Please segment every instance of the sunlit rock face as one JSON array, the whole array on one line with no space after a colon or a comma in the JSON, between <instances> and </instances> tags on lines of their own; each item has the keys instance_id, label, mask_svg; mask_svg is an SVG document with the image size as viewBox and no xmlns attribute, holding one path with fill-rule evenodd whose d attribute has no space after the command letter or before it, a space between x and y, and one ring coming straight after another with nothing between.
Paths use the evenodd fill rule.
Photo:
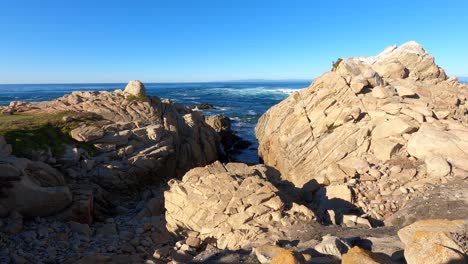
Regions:
<instances>
[{"instance_id":1,"label":"sunlit rock face","mask_svg":"<svg viewBox=\"0 0 468 264\"><path fill-rule=\"evenodd\" d=\"M468 134L466 110L467 85L461 84L454 78L448 78L444 70L436 65L433 58L417 42L408 42L398 47L392 45L375 57L359 57L344 59L332 70L319 77L308 87L292 95L266 112L260 119L255 130L259 145L259 155L265 164L276 168L282 173L282 177L300 188L314 179L323 184L330 184L337 180L337 175L344 175L337 182L345 183L353 178L362 160L374 165L394 163L397 159L423 161L429 156L439 156L452 166L465 170L468 156ZM426 175L424 171L418 169L418 173ZM435 138L437 142L429 140L424 139ZM368 171L357 171L361 174ZM340 173L335 170L338 166Z\"/></svg>"}]
</instances>

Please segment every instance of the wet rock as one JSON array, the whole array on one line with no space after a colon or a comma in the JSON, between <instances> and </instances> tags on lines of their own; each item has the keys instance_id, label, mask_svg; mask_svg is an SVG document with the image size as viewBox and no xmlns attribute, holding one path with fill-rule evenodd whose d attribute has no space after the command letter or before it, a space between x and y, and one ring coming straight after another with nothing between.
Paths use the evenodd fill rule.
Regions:
<instances>
[{"instance_id":1,"label":"wet rock","mask_svg":"<svg viewBox=\"0 0 468 264\"><path fill-rule=\"evenodd\" d=\"M211 104L207 103L201 103L201 104L189 106L189 108L193 109L206 110L211 110L216 108Z\"/></svg>"}]
</instances>

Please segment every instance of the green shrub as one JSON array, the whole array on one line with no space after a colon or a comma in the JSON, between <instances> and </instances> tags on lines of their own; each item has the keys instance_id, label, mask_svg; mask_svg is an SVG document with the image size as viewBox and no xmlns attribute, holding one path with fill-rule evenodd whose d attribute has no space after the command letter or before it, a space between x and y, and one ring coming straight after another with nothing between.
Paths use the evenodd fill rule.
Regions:
<instances>
[{"instance_id":1,"label":"green shrub","mask_svg":"<svg viewBox=\"0 0 468 264\"><path fill-rule=\"evenodd\" d=\"M331 64L333 65L332 67L332 71L336 71L336 70L340 64L343 60L342 58L339 58Z\"/></svg>"}]
</instances>

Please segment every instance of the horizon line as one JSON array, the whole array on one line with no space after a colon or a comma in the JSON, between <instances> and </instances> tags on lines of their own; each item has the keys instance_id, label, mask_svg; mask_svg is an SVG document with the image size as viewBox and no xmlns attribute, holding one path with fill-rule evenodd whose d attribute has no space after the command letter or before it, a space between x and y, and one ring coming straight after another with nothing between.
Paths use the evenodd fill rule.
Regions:
<instances>
[{"instance_id":1,"label":"horizon line","mask_svg":"<svg viewBox=\"0 0 468 264\"><path fill-rule=\"evenodd\" d=\"M308 82L314 80L315 78L308 79L302 78L293 78L289 79L250 79L228 80L221 80L199 81L141 81L144 85L145 83L152 84L159 83L163 84L188 83L205 83L228 82L279 82L283 81L300 82ZM0 83L0 85L33 85L38 84L36 85L59 84L123 84L127 83L132 80L127 81L123 81L101 82L43 82L45 83L38 82L16 83ZM134 79L137 80L139 79Z\"/></svg>"}]
</instances>

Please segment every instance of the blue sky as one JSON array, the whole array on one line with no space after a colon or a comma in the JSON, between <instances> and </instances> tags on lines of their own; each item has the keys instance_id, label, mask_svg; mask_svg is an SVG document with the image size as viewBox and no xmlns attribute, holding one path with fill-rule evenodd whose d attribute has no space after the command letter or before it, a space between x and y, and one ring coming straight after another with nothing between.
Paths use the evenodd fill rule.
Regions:
<instances>
[{"instance_id":1,"label":"blue sky","mask_svg":"<svg viewBox=\"0 0 468 264\"><path fill-rule=\"evenodd\" d=\"M224 1L220 0L115 1L97 0L64 1L34 0L0 0L0 83L58 83L81 82L124 82L131 79L139 79L146 82L208 81L250 79L312 79L330 68L332 61L339 57L344 57L376 54L391 44L401 44L410 40L418 41L437 58L436 62L451 75L468 76L468 1L375 1L249 0Z\"/></svg>"}]
</instances>

